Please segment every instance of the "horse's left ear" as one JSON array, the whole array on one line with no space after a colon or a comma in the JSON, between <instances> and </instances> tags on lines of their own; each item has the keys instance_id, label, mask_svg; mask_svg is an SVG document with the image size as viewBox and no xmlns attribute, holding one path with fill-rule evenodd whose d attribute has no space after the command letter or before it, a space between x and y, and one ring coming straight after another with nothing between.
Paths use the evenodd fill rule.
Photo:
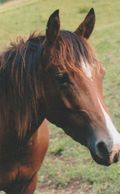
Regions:
<instances>
[{"instance_id":1,"label":"horse's left ear","mask_svg":"<svg viewBox=\"0 0 120 194\"><path fill-rule=\"evenodd\" d=\"M57 38L59 34L60 30L60 23L59 14L59 10L57 10L53 12L52 15L51 14L48 20L46 32L46 37L49 44L50 42L50 44L54 42Z\"/></svg>"},{"instance_id":2,"label":"horse's left ear","mask_svg":"<svg viewBox=\"0 0 120 194\"><path fill-rule=\"evenodd\" d=\"M84 20L80 25L75 32L77 34L80 36L82 36L87 39L89 38L94 28L95 22L95 13L93 8L91 8Z\"/></svg>"}]
</instances>

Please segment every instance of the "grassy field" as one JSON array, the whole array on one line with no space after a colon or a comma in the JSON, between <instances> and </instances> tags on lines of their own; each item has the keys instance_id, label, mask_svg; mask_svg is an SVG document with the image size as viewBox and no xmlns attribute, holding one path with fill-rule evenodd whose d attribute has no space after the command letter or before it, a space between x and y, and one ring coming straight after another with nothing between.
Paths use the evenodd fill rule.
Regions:
<instances>
[{"instance_id":1,"label":"grassy field","mask_svg":"<svg viewBox=\"0 0 120 194\"><path fill-rule=\"evenodd\" d=\"M52 11L59 8L61 16L61 25L63 29L75 30L87 12L92 7L94 7L96 14L96 26L93 34L91 38L92 43L96 49L99 57L106 69L106 76L104 82L104 93L106 102L112 114L114 122L118 129L120 130L120 1L118 0L113 1L113 0L74 0L50 0L18 0L0 6L0 48L1 50L9 44L10 40L14 40L17 35L26 35L35 30L38 30L44 33L47 19ZM39 182L36 194L44 193L42 194L120 194L120 163L111 166L107 168L98 165L92 160L88 150L76 143L64 134L62 130L50 124L51 129L50 138L50 146L45 160L39 175Z\"/></svg>"}]
</instances>

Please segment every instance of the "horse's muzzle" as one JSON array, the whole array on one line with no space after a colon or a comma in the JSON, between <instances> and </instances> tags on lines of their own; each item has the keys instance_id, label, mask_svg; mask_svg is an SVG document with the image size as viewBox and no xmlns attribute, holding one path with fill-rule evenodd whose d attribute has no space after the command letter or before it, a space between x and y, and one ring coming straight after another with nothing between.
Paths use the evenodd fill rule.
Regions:
<instances>
[{"instance_id":1,"label":"horse's muzzle","mask_svg":"<svg viewBox=\"0 0 120 194\"><path fill-rule=\"evenodd\" d=\"M92 156L95 161L99 164L107 166L112 165L110 164L115 163L119 161L120 159L120 144L115 144L117 145L110 146L110 144L106 144L105 142L101 141L97 143L96 143L94 148L92 144L92 147L89 143L88 149L89 147Z\"/></svg>"}]
</instances>

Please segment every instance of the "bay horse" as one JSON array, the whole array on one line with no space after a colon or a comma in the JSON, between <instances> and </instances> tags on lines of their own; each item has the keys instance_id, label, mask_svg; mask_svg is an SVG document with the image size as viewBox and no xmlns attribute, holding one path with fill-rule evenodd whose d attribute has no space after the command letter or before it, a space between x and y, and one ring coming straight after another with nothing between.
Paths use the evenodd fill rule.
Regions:
<instances>
[{"instance_id":1,"label":"bay horse","mask_svg":"<svg viewBox=\"0 0 120 194\"><path fill-rule=\"evenodd\" d=\"M60 30L60 24L59 11L57 10L50 16L48 21L45 35L37 35L33 34L26 40L21 39L18 43L14 43L0 55L0 189L5 191L8 194L32 194L36 188L37 178L37 173L41 165L48 146L49 136L47 124L47 120L62 128L65 132L76 141L88 148L93 158L97 163L107 166L119 160L120 146L120 136L112 122L103 99L102 88L102 82L104 75L104 70L101 63L97 58L94 50L92 49L88 40L93 30L95 22L95 13L92 7L88 13L84 20L74 32L64 30Z\"/></svg>"}]
</instances>

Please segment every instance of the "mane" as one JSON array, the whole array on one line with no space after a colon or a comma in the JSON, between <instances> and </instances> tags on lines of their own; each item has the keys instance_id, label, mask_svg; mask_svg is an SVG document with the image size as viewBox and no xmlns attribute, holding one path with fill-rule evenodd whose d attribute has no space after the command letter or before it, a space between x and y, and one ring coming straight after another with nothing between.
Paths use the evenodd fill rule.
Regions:
<instances>
[{"instance_id":1,"label":"mane","mask_svg":"<svg viewBox=\"0 0 120 194\"><path fill-rule=\"evenodd\" d=\"M96 54L94 50L91 46L89 42L81 36L80 38L79 36L74 33L67 31L61 31L60 37L56 47L58 51L53 54L52 62L54 65L56 60L61 61L61 62L63 69L67 71L76 71L81 73L81 76L83 76L82 67L83 63L88 64L89 64L92 70L96 71L100 71L100 70L102 67L100 62L97 58Z\"/></svg>"},{"instance_id":2,"label":"mane","mask_svg":"<svg viewBox=\"0 0 120 194\"><path fill-rule=\"evenodd\" d=\"M26 135L26 130L31 129L32 122L34 117L38 123L36 113L37 115L37 102L40 95L40 87L38 87L40 84L40 75L42 43L44 39L44 36L37 35L33 33L26 41L22 38L17 39L16 43L11 43L10 47L6 51L0 55L0 97L1 99L0 104L1 108L0 115L0 128L11 129L11 132L14 129L18 131L18 136L22 138ZM6 121L4 125L3 121ZM39 76L38 74L39 71ZM6 101L6 106L5 104Z\"/></svg>"}]
</instances>

